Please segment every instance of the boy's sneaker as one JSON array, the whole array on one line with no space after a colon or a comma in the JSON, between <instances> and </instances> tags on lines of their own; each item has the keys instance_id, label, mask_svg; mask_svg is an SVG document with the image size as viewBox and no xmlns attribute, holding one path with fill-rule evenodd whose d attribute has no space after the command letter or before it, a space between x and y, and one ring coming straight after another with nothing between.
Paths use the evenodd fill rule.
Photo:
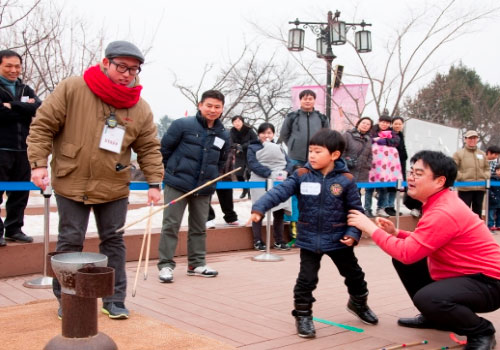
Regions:
<instances>
[{"instance_id":1,"label":"boy's sneaker","mask_svg":"<svg viewBox=\"0 0 500 350\"><path fill-rule=\"evenodd\" d=\"M168 267L164 267L160 270L159 275L159 280L163 283L169 283L173 282L173 272L172 268Z\"/></svg>"},{"instance_id":2,"label":"boy's sneaker","mask_svg":"<svg viewBox=\"0 0 500 350\"><path fill-rule=\"evenodd\" d=\"M218 273L217 271L205 265L206 266L201 266L195 267L189 266L187 271L187 275L190 276L211 277L215 277L219 274Z\"/></svg>"},{"instance_id":3,"label":"boy's sneaker","mask_svg":"<svg viewBox=\"0 0 500 350\"><path fill-rule=\"evenodd\" d=\"M299 337L306 338L314 338L316 335L315 329L312 316L296 316L296 325L297 333Z\"/></svg>"},{"instance_id":4,"label":"boy's sneaker","mask_svg":"<svg viewBox=\"0 0 500 350\"><path fill-rule=\"evenodd\" d=\"M287 244L283 242L281 243L276 243L276 241L273 245L273 246L275 249L284 250L290 250L290 248Z\"/></svg>"},{"instance_id":5,"label":"boy's sneaker","mask_svg":"<svg viewBox=\"0 0 500 350\"><path fill-rule=\"evenodd\" d=\"M101 310L104 314L106 314L112 319L128 319L129 315L129 311L125 306L123 302L110 302L106 303L103 303L103 306Z\"/></svg>"},{"instance_id":6,"label":"boy's sneaker","mask_svg":"<svg viewBox=\"0 0 500 350\"><path fill-rule=\"evenodd\" d=\"M214 229L216 228L215 221L216 220L210 220L206 222L206 228L209 229Z\"/></svg>"},{"instance_id":7,"label":"boy's sneaker","mask_svg":"<svg viewBox=\"0 0 500 350\"><path fill-rule=\"evenodd\" d=\"M365 213L368 218L374 218L375 216L373 215L371 210L365 210Z\"/></svg>"},{"instance_id":8,"label":"boy's sneaker","mask_svg":"<svg viewBox=\"0 0 500 350\"><path fill-rule=\"evenodd\" d=\"M266 245L261 241L256 241L258 242L254 243L254 249L258 251L266 251Z\"/></svg>"}]
</instances>

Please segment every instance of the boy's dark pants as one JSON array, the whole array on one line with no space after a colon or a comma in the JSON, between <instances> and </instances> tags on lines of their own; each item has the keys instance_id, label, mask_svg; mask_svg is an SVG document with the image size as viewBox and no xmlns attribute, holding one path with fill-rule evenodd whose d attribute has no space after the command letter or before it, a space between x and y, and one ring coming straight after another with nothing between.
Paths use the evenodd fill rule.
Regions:
<instances>
[{"instance_id":1,"label":"boy's dark pants","mask_svg":"<svg viewBox=\"0 0 500 350\"><path fill-rule=\"evenodd\" d=\"M456 277L435 281L430 277L426 258L412 264L406 265L394 259L393 264L403 284L414 304L426 319L440 329L454 332L460 335L490 335L496 332L491 322L477 315L476 312L484 313L494 311L500 307L500 281L480 274Z\"/></svg>"},{"instance_id":2,"label":"boy's dark pants","mask_svg":"<svg viewBox=\"0 0 500 350\"><path fill-rule=\"evenodd\" d=\"M316 288L318 281L318 273L322 256L325 254L329 256L337 267L340 275L344 277L346 286L347 286L349 295L356 296L363 296L368 293L367 284L364 278L365 275L358 264L358 260L355 256L353 247L348 247L341 249L327 252L317 253L304 249L300 249L300 271L294 289L294 296L295 304L312 304L315 300L312 293Z\"/></svg>"}]
</instances>

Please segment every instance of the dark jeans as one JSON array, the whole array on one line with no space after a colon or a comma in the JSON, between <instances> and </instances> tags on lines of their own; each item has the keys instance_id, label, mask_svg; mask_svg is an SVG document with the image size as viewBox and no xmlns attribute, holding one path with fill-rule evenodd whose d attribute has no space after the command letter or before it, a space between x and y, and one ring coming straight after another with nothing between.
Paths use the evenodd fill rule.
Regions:
<instances>
[{"instance_id":1,"label":"dark jeans","mask_svg":"<svg viewBox=\"0 0 500 350\"><path fill-rule=\"evenodd\" d=\"M341 276L344 276L344 282L347 287L349 295L359 296L368 294L367 284L364 278L365 275L361 268L358 264L358 260L355 256L353 247L347 247L342 249L321 253L317 253L304 249L300 249L300 271L294 289L294 299L297 304L312 304L315 300L312 294L318 283L318 273L322 256L325 254L329 256L336 266Z\"/></svg>"},{"instance_id":2,"label":"dark jeans","mask_svg":"<svg viewBox=\"0 0 500 350\"><path fill-rule=\"evenodd\" d=\"M416 307L426 319L435 324L441 329L454 332L460 335L490 335L494 333L495 329L492 323L476 314L495 311L500 307L500 281L481 274L477 274L450 278L435 281L430 277L426 258L412 264L406 265L394 259L393 264L403 284Z\"/></svg>"},{"instance_id":3,"label":"dark jeans","mask_svg":"<svg viewBox=\"0 0 500 350\"><path fill-rule=\"evenodd\" d=\"M489 228L494 227L500 228L500 208L490 208L488 211L488 226Z\"/></svg>"},{"instance_id":4,"label":"dark jeans","mask_svg":"<svg viewBox=\"0 0 500 350\"><path fill-rule=\"evenodd\" d=\"M481 219L482 217L482 212L483 200L485 192L486 191L458 191L458 196L465 202L468 207L472 207L472 211L477 214Z\"/></svg>"},{"instance_id":5,"label":"dark jeans","mask_svg":"<svg viewBox=\"0 0 500 350\"><path fill-rule=\"evenodd\" d=\"M277 244L284 243L283 235L284 227L284 208L279 210L273 211L273 227L274 239ZM258 241L262 241L262 236L261 231L263 220L268 220L263 218L258 222L252 222L252 229L254 245ZM270 244L270 241L265 243Z\"/></svg>"},{"instance_id":6,"label":"dark jeans","mask_svg":"<svg viewBox=\"0 0 500 350\"><path fill-rule=\"evenodd\" d=\"M217 197L218 197L222 212L224 213L224 220L228 223L234 222L238 220L237 214L234 210L233 197L233 189L216 189ZM208 221L215 219L215 213L211 205L209 206Z\"/></svg>"},{"instance_id":7,"label":"dark jeans","mask_svg":"<svg viewBox=\"0 0 500 350\"><path fill-rule=\"evenodd\" d=\"M100 240L99 249L100 253L108 256L108 266L115 269L115 280L114 293L112 296L103 298L103 302L124 302L126 295L126 291L127 281L125 269L126 257L126 249L123 237L123 231L117 232L118 229L124 226L127 212L128 198L121 199L105 203L99 204L88 205L81 202L77 202L56 194L56 198L59 216L59 233L56 251L82 251L88 224L91 208L94 213L98 232ZM56 297L59 299L61 294L59 282L54 277L53 282L53 290Z\"/></svg>"},{"instance_id":8,"label":"dark jeans","mask_svg":"<svg viewBox=\"0 0 500 350\"><path fill-rule=\"evenodd\" d=\"M27 205L29 196L29 191L6 191L7 199L5 207L6 211L6 217L4 223L0 217L0 237L3 237L4 230L6 235L12 235L20 231L24 223L24 211ZM30 181L31 173L30 167L26 151L10 151L0 150L0 181ZM3 201L4 191L0 191L0 206Z\"/></svg>"}]
</instances>

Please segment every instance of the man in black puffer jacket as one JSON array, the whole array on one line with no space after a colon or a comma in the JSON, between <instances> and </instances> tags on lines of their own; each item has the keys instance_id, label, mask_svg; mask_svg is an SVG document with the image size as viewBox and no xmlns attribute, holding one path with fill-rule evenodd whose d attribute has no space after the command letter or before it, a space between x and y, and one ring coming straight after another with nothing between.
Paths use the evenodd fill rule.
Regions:
<instances>
[{"instance_id":1,"label":"man in black puffer jacket","mask_svg":"<svg viewBox=\"0 0 500 350\"><path fill-rule=\"evenodd\" d=\"M218 120L222 113L224 104L224 95L216 90L210 90L203 93L196 116L178 119L173 122L163 137L161 143L161 149L165 171L164 203L169 203L173 200L217 177L222 172L227 155L230 148L229 135L220 121ZM188 244L188 267L187 274L193 276L213 277L217 276L218 272L206 266L205 258L206 224L211 196L215 190L216 184L201 189L196 193L164 209L162 232L159 247L159 258L158 267L160 271L159 278L161 282L172 282L175 265L174 256L177 245L179 230L186 205L189 205Z\"/></svg>"},{"instance_id":2,"label":"man in black puffer jacket","mask_svg":"<svg viewBox=\"0 0 500 350\"><path fill-rule=\"evenodd\" d=\"M27 148L26 141L32 119L41 102L31 88L23 83L19 77L22 67L22 57L12 50L1 50L0 55L0 175L0 181L30 181L31 175L29 162L27 156ZM7 240L25 243L30 243L34 240L21 231L24 221L24 211L28 201L29 191L7 191L8 198L6 204L6 218L4 223L0 218L0 246L5 246ZM0 190L0 205L2 202L4 190ZM5 239L3 237L5 230Z\"/></svg>"}]
</instances>

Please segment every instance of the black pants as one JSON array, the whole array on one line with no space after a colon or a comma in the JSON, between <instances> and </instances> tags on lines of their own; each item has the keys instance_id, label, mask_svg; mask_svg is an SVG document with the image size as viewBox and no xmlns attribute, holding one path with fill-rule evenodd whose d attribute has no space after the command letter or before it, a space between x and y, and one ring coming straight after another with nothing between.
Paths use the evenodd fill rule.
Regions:
<instances>
[{"instance_id":1,"label":"black pants","mask_svg":"<svg viewBox=\"0 0 500 350\"><path fill-rule=\"evenodd\" d=\"M274 238L275 242L279 244L284 243L283 235L284 227L284 208L279 210L273 211L273 228ZM252 222L252 229L254 245L258 241L262 241L262 236L261 231L262 225L264 218L263 218L258 222ZM266 244L270 244L270 242L266 242Z\"/></svg>"},{"instance_id":2,"label":"black pants","mask_svg":"<svg viewBox=\"0 0 500 350\"><path fill-rule=\"evenodd\" d=\"M6 212L5 223L0 219L0 237L2 237L4 232L8 235L12 235L20 231L24 223L24 211L27 205L29 196L29 191L7 191ZM30 181L31 175L30 167L26 151L10 151L0 150L0 181ZM4 191L0 191L0 205L3 201Z\"/></svg>"},{"instance_id":3,"label":"black pants","mask_svg":"<svg viewBox=\"0 0 500 350\"><path fill-rule=\"evenodd\" d=\"M304 249L300 249L300 271L294 289L294 297L295 303L302 304L308 304L313 303L315 299L312 294L318 283L318 274L320 267L321 258L325 254L329 256L336 266L340 275L344 277L344 282L347 287L349 295L359 296L368 294L367 284L364 278L365 275L361 268L358 264L358 260L355 256L353 247L347 247L342 249L321 253L317 253Z\"/></svg>"},{"instance_id":4,"label":"black pants","mask_svg":"<svg viewBox=\"0 0 500 350\"><path fill-rule=\"evenodd\" d=\"M403 284L417 309L431 322L437 325L440 329L454 332L460 335L490 335L494 333L495 329L492 323L476 314L495 311L500 307L500 281L481 274L477 274L451 278L435 281L430 276L426 258L413 264L406 265L394 259L393 264Z\"/></svg>"},{"instance_id":5,"label":"black pants","mask_svg":"<svg viewBox=\"0 0 500 350\"><path fill-rule=\"evenodd\" d=\"M477 214L481 219L482 217L482 212L483 200L485 192L486 191L458 191L458 196L466 203L468 207L472 207L472 211Z\"/></svg>"},{"instance_id":6,"label":"black pants","mask_svg":"<svg viewBox=\"0 0 500 350\"><path fill-rule=\"evenodd\" d=\"M238 219L237 213L234 211L233 198L233 189L217 189L216 192L218 197L222 212L224 213L224 220L228 223L237 221ZM208 216L208 221L215 219L215 212L210 204Z\"/></svg>"}]
</instances>

